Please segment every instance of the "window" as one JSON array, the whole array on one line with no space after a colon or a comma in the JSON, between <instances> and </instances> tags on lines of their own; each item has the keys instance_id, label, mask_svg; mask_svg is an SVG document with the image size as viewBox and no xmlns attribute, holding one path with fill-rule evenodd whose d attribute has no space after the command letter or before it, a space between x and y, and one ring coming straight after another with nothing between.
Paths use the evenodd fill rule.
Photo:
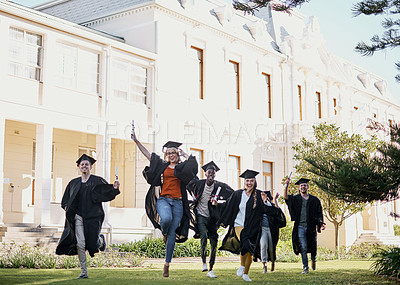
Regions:
<instances>
[{"instance_id":1,"label":"window","mask_svg":"<svg viewBox=\"0 0 400 285\"><path fill-rule=\"evenodd\" d=\"M100 76L99 72L100 60L100 54L62 43L58 43L59 60L58 83L63 86L68 88L77 89L83 92L99 94L99 90Z\"/></svg>"},{"instance_id":2,"label":"window","mask_svg":"<svg viewBox=\"0 0 400 285\"><path fill-rule=\"evenodd\" d=\"M301 85L298 85L298 90L299 106L299 117L301 122L303 120L302 111L302 89Z\"/></svg>"},{"instance_id":3,"label":"window","mask_svg":"<svg viewBox=\"0 0 400 285\"><path fill-rule=\"evenodd\" d=\"M8 70L9 74L26 78L33 79L38 81L40 80L42 63L42 36L37 34L31 33L14 27L10 27L9 32L10 43L9 50L9 57Z\"/></svg>"},{"instance_id":4,"label":"window","mask_svg":"<svg viewBox=\"0 0 400 285\"><path fill-rule=\"evenodd\" d=\"M273 164L272 162L264 161L263 162L263 172L264 190L267 191L271 191L272 196L273 194Z\"/></svg>"},{"instance_id":5,"label":"window","mask_svg":"<svg viewBox=\"0 0 400 285\"><path fill-rule=\"evenodd\" d=\"M337 113L337 99L335 98L333 98L333 104L334 114L336 117Z\"/></svg>"},{"instance_id":6,"label":"window","mask_svg":"<svg viewBox=\"0 0 400 285\"><path fill-rule=\"evenodd\" d=\"M316 112L317 118L322 118L322 111L321 96L320 92L316 92Z\"/></svg>"},{"instance_id":7,"label":"window","mask_svg":"<svg viewBox=\"0 0 400 285\"><path fill-rule=\"evenodd\" d=\"M203 150L194 148L190 148L191 154L196 157L196 159L198 163L198 177L204 178L204 174L201 167L202 166L204 165L204 157Z\"/></svg>"},{"instance_id":8,"label":"window","mask_svg":"<svg viewBox=\"0 0 400 285\"><path fill-rule=\"evenodd\" d=\"M234 101L234 105L236 109L240 109L240 80L239 67L239 63L229 60L230 66L230 75L229 73L230 82L229 82L232 93L231 95Z\"/></svg>"},{"instance_id":9,"label":"window","mask_svg":"<svg viewBox=\"0 0 400 285\"><path fill-rule=\"evenodd\" d=\"M239 175L241 174L240 165L240 157L238 156L233 155L229 155L228 166L228 184L235 190L239 189L241 187Z\"/></svg>"},{"instance_id":10,"label":"window","mask_svg":"<svg viewBox=\"0 0 400 285\"><path fill-rule=\"evenodd\" d=\"M148 73L147 68L131 63L116 60L113 63L112 71L113 77L113 91L114 97L122 99L127 101L140 103L145 104L147 103L148 77Z\"/></svg>"},{"instance_id":11,"label":"window","mask_svg":"<svg viewBox=\"0 0 400 285\"><path fill-rule=\"evenodd\" d=\"M267 118L272 118L272 110L271 93L270 76L269 74L263 73L261 74L264 76L266 91L267 107Z\"/></svg>"},{"instance_id":12,"label":"window","mask_svg":"<svg viewBox=\"0 0 400 285\"><path fill-rule=\"evenodd\" d=\"M204 99L204 84L203 63L203 50L193 46L191 46L190 53L191 51L191 56L194 60L194 65L192 69L193 74L194 78L194 83L193 90L196 90L197 98Z\"/></svg>"}]
</instances>

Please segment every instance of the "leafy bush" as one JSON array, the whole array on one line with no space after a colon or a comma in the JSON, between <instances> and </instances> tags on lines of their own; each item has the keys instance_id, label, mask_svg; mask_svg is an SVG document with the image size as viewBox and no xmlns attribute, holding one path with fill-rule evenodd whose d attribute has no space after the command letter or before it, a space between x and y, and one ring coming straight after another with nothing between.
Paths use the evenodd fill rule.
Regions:
<instances>
[{"instance_id":1,"label":"leafy bush","mask_svg":"<svg viewBox=\"0 0 400 285\"><path fill-rule=\"evenodd\" d=\"M140 240L133 242L119 244L115 244L111 245L112 248L116 248L121 252L131 252L137 255L143 256L149 258L164 258L166 248L161 238L145 238L144 240ZM176 243L174 252L173 257L201 257L201 250L200 239L189 238L186 242L182 243ZM231 254L224 251L217 251L217 256L226 256ZM211 248L208 241L207 248L207 253L209 256ZM222 240L221 237L218 241L217 249L221 244Z\"/></svg>"},{"instance_id":2,"label":"leafy bush","mask_svg":"<svg viewBox=\"0 0 400 285\"><path fill-rule=\"evenodd\" d=\"M80 266L79 261L77 256L59 256L57 264L59 265L56 267L64 269L76 268Z\"/></svg>"},{"instance_id":3,"label":"leafy bush","mask_svg":"<svg viewBox=\"0 0 400 285\"><path fill-rule=\"evenodd\" d=\"M286 216L286 227L280 229L279 232L279 241L291 241L292 239L292 233L294 225L294 221L293 223L290 219L290 217Z\"/></svg>"},{"instance_id":4,"label":"leafy bush","mask_svg":"<svg viewBox=\"0 0 400 285\"><path fill-rule=\"evenodd\" d=\"M377 258L371 266L371 269L375 274L387 277L391 277L393 278L400 279L400 248L390 247L392 248L385 248L380 250L373 255L374 258Z\"/></svg>"},{"instance_id":5,"label":"leafy bush","mask_svg":"<svg viewBox=\"0 0 400 285\"><path fill-rule=\"evenodd\" d=\"M301 260L301 256L297 255L293 252L292 243L291 239L289 240L279 240L277 245L276 254L278 263L279 262L297 262Z\"/></svg>"},{"instance_id":6,"label":"leafy bush","mask_svg":"<svg viewBox=\"0 0 400 285\"><path fill-rule=\"evenodd\" d=\"M375 254L379 253L382 249L386 249L390 247L389 246L376 244L368 243L362 243L359 245L352 245L346 254L347 259L368 259L372 258Z\"/></svg>"},{"instance_id":7,"label":"leafy bush","mask_svg":"<svg viewBox=\"0 0 400 285\"><path fill-rule=\"evenodd\" d=\"M0 268L45 268L49 269L60 268L67 269L80 267L79 261L77 256L58 256L41 247L30 247L28 244L18 245L13 242L9 244L3 243L0 252ZM87 262L89 267L129 267L140 266L144 260L140 255L136 255L132 253L127 254L123 254L112 249L111 251L97 254L92 258L88 256Z\"/></svg>"},{"instance_id":8,"label":"leafy bush","mask_svg":"<svg viewBox=\"0 0 400 285\"><path fill-rule=\"evenodd\" d=\"M394 233L396 236L400 236L400 225L394 225Z\"/></svg>"}]
</instances>

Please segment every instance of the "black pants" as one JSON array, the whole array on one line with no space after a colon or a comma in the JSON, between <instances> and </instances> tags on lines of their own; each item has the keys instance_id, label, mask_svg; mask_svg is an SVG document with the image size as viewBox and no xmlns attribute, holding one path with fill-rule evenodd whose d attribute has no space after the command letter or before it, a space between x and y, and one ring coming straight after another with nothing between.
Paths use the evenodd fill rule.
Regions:
<instances>
[{"instance_id":1,"label":"black pants","mask_svg":"<svg viewBox=\"0 0 400 285\"><path fill-rule=\"evenodd\" d=\"M197 221L201 242L201 254L202 262L206 264L207 250L207 238L211 239L210 240L211 249L210 258L210 269L211 271L215 262L217 246L218 238L217 227L215 221L209 218L199 215L197 215Z\"/></svg>"}]
</instances>

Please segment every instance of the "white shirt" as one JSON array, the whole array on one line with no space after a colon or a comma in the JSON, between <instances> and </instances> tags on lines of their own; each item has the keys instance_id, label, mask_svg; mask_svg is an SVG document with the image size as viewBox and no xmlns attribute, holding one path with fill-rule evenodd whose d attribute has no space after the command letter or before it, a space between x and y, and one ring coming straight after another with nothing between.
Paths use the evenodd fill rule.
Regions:
<instances>
[{"instance_id":1,"label":"white shirt","mask_svg":"<svg viewBox=\"0 0 400 285\"><path fill-rule=\"evenodd\" d=\"M234 222L234 227L244 227L245 218L246 212L246 205L250 197L248 196L247 195L245 190L243 190L240 203L239 206L239 211Z\"/></svg>"}]
</instances>

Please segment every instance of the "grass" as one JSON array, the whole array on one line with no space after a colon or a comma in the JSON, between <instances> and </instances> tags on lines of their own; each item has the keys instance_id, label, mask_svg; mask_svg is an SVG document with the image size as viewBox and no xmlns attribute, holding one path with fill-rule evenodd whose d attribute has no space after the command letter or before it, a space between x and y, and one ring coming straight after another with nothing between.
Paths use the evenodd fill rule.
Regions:
<instances>
[{"instance_id":1,"label":"grass","mask_svg":"<svg viewBox=\"0 0 400 285\"><path fill-rule=\"evenodd\" d=\"M239 262L217 262L213 270L219 278L213 279L207 278L205 272L201 272L202 262L198 259L174 259L170 266L170 278L162 278L162 272L163 262L159 260L146 261L142 267L132 268L89 268L89 279L81 280L75 279L80 274L80 269L0 269L0 284L91 284L116 284L120 285L127 284L222 284L243 284L243 280L235 275ZM292 285L307 284L396 284L395 281L382 278L375 275L369 270L372 261L323 261L317 262L317 270L306 275L301 275L301 263L276 263L276 272L263 274L261 262L253 263L249 273L250 278L257 284L288 284Z\"/></svg>"}]
</instances>

